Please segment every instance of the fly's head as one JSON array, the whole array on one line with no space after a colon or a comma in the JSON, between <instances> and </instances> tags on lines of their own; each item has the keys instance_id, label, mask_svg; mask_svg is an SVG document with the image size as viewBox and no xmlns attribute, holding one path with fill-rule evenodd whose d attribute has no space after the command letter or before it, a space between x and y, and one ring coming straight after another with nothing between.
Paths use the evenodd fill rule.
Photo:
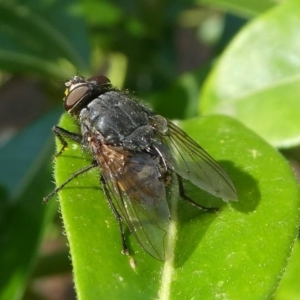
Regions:
<instances>
[{"instance_id":1,"label":"fly's head","mask_svg":"<svg viewBox=\"0 0 300 300\"><path fill-rule=\"evenodd\" d=\"M65 110L71 115L76 117L79 113L82 108L83 108L94 99L104 93L112 89L111 81L106 77L101 75L97 75L86 79L79 76L75 76L65 82L66 90L65 92L64 105Z\"/></svg>"}]
</instances>

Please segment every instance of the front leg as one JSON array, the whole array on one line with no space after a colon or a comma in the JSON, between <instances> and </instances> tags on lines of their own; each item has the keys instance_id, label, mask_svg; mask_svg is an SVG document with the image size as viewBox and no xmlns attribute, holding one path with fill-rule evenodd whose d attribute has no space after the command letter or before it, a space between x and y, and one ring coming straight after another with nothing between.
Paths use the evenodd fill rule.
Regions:
<instances>
[{"instance_id":1,"label":"front leg","mask_svg":"<svg viewBox=\"0 0 300 300\"><path fill-rule=\"evenodd\" d=\"M58 126L54 126L52 129L52 130L56 136L60 141L62 143L62 147L60 151L57 152L54 156L54 158L57 157L62 154L64 150L68 147L68 144L65 138L71 139L77 143L81 143L82 139L82 135L80 134L74 133L64 129Z\"/></svg>"}]
</instances>

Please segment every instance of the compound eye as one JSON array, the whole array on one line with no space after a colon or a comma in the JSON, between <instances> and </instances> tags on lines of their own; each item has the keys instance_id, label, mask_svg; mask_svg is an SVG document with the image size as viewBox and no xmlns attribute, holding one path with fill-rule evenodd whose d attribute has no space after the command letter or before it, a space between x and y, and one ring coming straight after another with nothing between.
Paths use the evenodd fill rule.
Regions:
<instances>
[{"instance_id":1,"label":"compound eye","mask_svg":"<svg viewBox=\"0 0 300 300\"><path fill-rule=\"evenodd\" d=\"M78 104L84 97L88 92L89 90L89 88L87 84L82 84L70 91L69 92L65 98L64 103L64 107L66 111L68 111Z\"/></svg>"},{"instance_id":2,"label":"compound eye","mask_svg":"<svg viewBox=\"0 0 300 300\"><path fill-rule=\"evenodd\" d=\"M102 75L95 75L97 76L93 76L87 79L87 81L92 82L93 82L97 85L101 86L102 85L108 85L106 84L110 85L111 84L110 80L106 77Z\"/></svg>"}]
</instances>

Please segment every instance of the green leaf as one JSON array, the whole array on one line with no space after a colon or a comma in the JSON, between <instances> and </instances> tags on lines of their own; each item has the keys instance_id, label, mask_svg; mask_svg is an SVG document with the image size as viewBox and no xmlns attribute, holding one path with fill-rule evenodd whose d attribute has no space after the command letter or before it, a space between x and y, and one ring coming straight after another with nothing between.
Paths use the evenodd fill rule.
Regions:
<instances>
[{"instance_id":1,"label":"green leaf","mask_svg":"<svg viewBox=\"0 0 300 300\"><path fill-rule=\"evenodd\" d=\"M121 242L117 224L105 200L99 184L100 171L95 169L71 181L59 194L62 215L69 244L74 270L74 279L79 299L190 299L200 297L206 299L267 299L274 291L283 272L297 234L297 226L299 218L299 189L293 173L287 161L268 144L238 122L225 116L213 116L180 123L187 132L215 158L231 177L237 188L239 202L227 204L200 190L191 188L191 193L205 205L222 207L220 213L203 213L180 199L172 199L172 220L166 249L169 259L165 262L157 261L146 253L128 232L127 236L132 257L121 256ZM82 151L79 145L69 142L69 147L56 161L55 177L58 185L62 184L72 173L91 163L91 157ZM78 128L68 116L64 114L59 125L73 132ZM58 150L62 146L58 142Z\"/></svg>"},{"instance_id":2,"label":"green leaf","mask_svg":"<svg viewBox=\"0 0 300 300\"><path fill-rule=\"evenodd\" d=\"M37 252L45 229L51 219L57 208L57 203L53 202L49 206L43 205L42 200L49 190L51 182L51 156L53 152L53 142L50 138L50 125L57 117L57 111L44 117L15 137L0 149L0 163L1 167L0 182L6 190L6 197L0 198L0 205L1 209L0 218L0 246L1 250L0 261L1 268L0 277L0 299L20 299L25 289L37 258Z\"/></svg>"},{"instance_id":3,"label":"green leaf","mask_svg":"<svg viewBox=\"0 0 300 300\"><path fill-rule=\"evenodd\" d=\"M274 297L274 300L298 300L300 295L299 275L300 273L300 241L298 240L297 240L290 259L288 264L287 269L283 277L283 279Z\"/></svg>"},{"instance_id":4,"label":"green leaf","mask_svg":"<svg viewBox=\"0 0 300 300\"><path fill-rule=\"evenodd\" d=\"M74 68L69 64L61 63L54 61L50 62L43 58L39 58L35 55L31 55L10 51L0 50L0 65L1 69L9 72L13 72L17 73L22 72L35 72L44 76L48 76L54 78L52 77L63 79L70 77L70 74L75 74Z\"/></svg>"},{"instance_id":5,"label":"green leaf","mask_svg":"<svg viewBox=\"0 0 300 300\"><path fill-rule=\"evenodd\" d=\"M197 116L198 98L199 90L199 86L201 86L204 80L207 75L208 69L208 65L192 72L187 72L178 77L171 85L164 89L156 93L150 93L150 95L146 96L145 99L147 102L151 103L151 107L156 111L170 119L184 119L193 117Z\"/></svg>"},{"instance_id":6,"label":"green leaf","mask_svg":"<svg viewBox=\"0 0 300 300\"><path fill-rule=\"evenodd\" d=\"M13 199L19 197L19 189L23 189L26 184L25 178L28 171L36 163L36 160L44 150L45 146L49 141L52 136L51 128L58 120L62 110L60 109L56 109L41 118L34 123L27 127L21 132L15 136L0 149L0 161L1 169L6 171L4 172L0 172L0 181L7 191L8 196ZM51 148L51 145L47 146Z\"/></svg>"},{"instance_id":7,"label":"green leaf","mask_svg":"<svg viewBox=\"0 0 300 300\"><path fill-rule=\"evenodd\" d=\"M110 27L111 26L116 26L123 16L123 12L119 7L112 3L103 1L104 2L79 2L75 3L71 6L71 10L74 15L85 16L85 18L89 23L93 25L104 26ZM101 12L101 17L99 17L99 12Z\"/></svg>"},{"instance_id":8,"label":"green leaf","mask_svg":"<svg viewBox=\"0 0 300 300\"><path fill-rule=\"evenodd\" d=\"M276 4L274 1L268 0L245 0L241 1L237 0L197 0L197 3L202 4L210 5L211 6L215 6L232 13L250 17L261 13L265 11L270 8Z\"/></svg>"},{"instance_id":9,"label":"green leaf","mask_svg":"<svg viewBox=\"0 0 300 300\"><path fill-rule=\"evenodd\" d=\"M299 145L300 139L300 120L299 116L300 106L299 96L300 76L300 34L299 30L300 24L299 12L300 8L300 0L288 1L256 19L243 29L233 41L222 56L204 86L201 101L201 110L204 114L221 113L233 116L242 122L276 147L288 147Z\"/></svg>"},{"instance_id":10,"label":"green leaf","mask_svg":"<svg viewBox=\"0 0 300 300\"><path fill-rule=\"evenodd\" d=\"M49 187L49 183L51 179L51 175L49 163L46 164L42 164L36 169L33 177L25 179L28 181L26 187L17 200L17 204L12 207L7 207L5 214L7 218L5 222L1 222L1 236L0 240L1 248L1 253L0 262L1 266L0 283L0 299L20 299L23 294L37 258L37 252L45 229L55 212L57 206L55 201L48 206L42 204L42 199ZM52 158L49 154L43 158L49 162Z\"/></svg>"},{"instance_id":11,"label":"green leaf","mask_svg":"<svg viewBox=\"0 0 300 300\"><path fill-rule=\"evenodd\" d=\"M82 71L87 69L89 62L89 54L90 50L86 35L84 22L80 19L73 16L68 12L68 6L72 1L56 1L49 3L43 1L38 3L27 0L25 4L2 2L0 4L0 67L8 71L16 71L20 72L37 71L43 74L64 78L68 71L68 76L78 68Z\"/></svg>"}]
</instances>

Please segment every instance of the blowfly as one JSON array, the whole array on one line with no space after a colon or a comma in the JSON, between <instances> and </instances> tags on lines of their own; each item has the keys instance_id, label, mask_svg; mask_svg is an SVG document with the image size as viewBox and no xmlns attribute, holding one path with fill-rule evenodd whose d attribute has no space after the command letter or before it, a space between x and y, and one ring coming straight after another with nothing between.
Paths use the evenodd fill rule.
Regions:
<instances>
[{"instance_id":1,"label":"blowfly","mask_svg":"<svg viewBox=\"0 0 300 300\"><path fill-rule=\"evenodd\" d=\"M146 252L158 260L165 260L164 244L168 229L170 218L170 212L168 202L168 191L177 191L178 196L196 206L207 211L216 209L205 207L197 203L186 195L183 180L187 180L196 186L217 197L221 198L225 201L237 201L236 190L230 178L209 154L183 131L166 118L156 114L150 109L136 100L127 92L114 88L108 78L99 75L86 79L79 76L75 76L66 82L66 95L64 99L64 108L78 125L80 133L71 132L58 126L53 126L53 131L62 144L62 148L55 156L59 156L67 146L67 140L71 140L81 145L83 149L91 154L91 164L73 174L68 180L58 187L43 200L47 201L73 179L93 168L99 168L101 185L110 207L118 223L122 239L123 253L128 253L124 232L125 224Z\"/></svg>"}]
</instances>

